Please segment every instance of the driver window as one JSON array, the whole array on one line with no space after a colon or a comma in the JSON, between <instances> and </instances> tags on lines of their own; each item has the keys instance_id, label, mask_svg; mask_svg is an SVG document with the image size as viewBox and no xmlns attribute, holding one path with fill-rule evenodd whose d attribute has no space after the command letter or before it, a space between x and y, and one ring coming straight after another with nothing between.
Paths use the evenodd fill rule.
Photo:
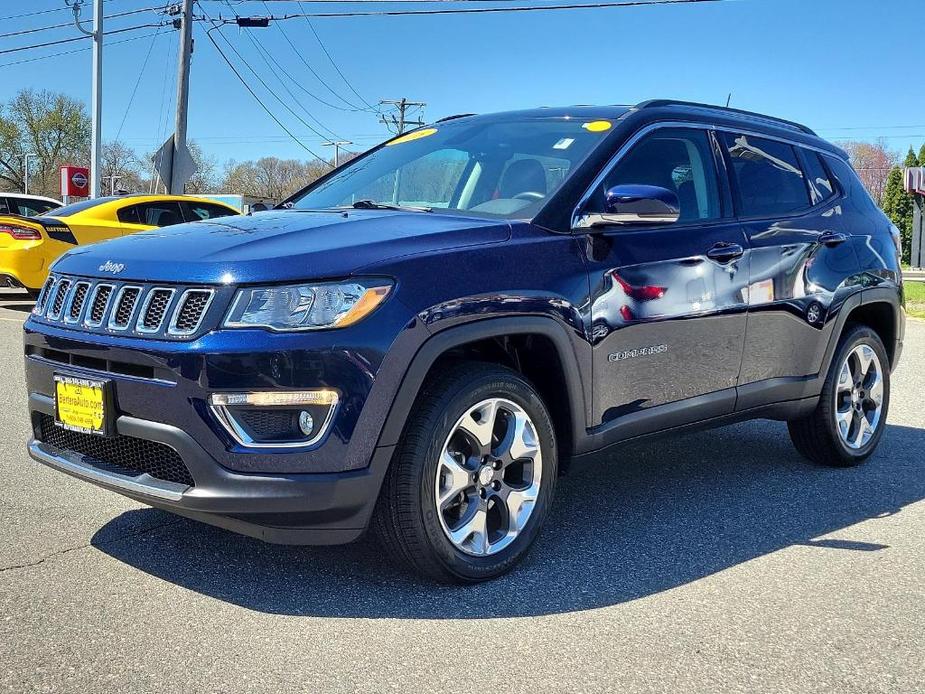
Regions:
<instances>
[{"instance_id":1,"label":"driver window","mask_svg":"<svg viewBox=\"0 0 925 694\"><path fill-rule=\"evenodd\" d=\"M706 132L693 128L658 129L641 140L611 170L605 178L600 203L603 208L603 192L616 185L637 184L657 186L668 189L677 195L680 205L680 222L703 221L717 219L721 216L717 178L711 146Z\"/></svg>"}]
</instances>

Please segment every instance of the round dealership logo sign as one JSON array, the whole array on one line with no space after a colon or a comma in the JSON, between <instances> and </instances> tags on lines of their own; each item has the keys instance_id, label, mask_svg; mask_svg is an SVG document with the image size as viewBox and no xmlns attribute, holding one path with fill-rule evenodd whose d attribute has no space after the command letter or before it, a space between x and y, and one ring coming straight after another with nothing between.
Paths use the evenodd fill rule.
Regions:
<instances>
[{"instance_id":1,"label":"round dealership logo sign","mask_svg":"<svg viewBox=\"0 0 925 694\"><path fill-rule=\"evenodd\" d=\"M71 178L71 182L78 188L86 188L88 181L87 176L83 173L78 171L73 174Z\"/></svg>"}]
</instances>

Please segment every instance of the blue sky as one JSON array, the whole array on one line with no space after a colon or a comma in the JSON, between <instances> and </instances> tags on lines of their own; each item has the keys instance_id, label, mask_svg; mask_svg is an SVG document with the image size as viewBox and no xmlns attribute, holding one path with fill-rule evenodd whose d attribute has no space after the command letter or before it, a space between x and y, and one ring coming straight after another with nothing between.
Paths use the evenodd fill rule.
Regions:
<instances>
[{"instance_id":1,"label":"blue sky","mask_svg":"<svg viewBox=\"0 0 925 694\"><path fill-rule=\"evenodd\" d=\"M732 105L802 121L830 140L886 138L890 148L902 151L925 142L925 94L912 59L925 40L925 3L920 0L732 0L710 4L460 16L313 19L316 31L353 87L368 102L404 96L427 102L427 120L462 112L484 112L542 105L632 103L657 96L722 103L732 91ZM141 151L153 150L172 128L177 35L173 30L148 39L155 28L108 37L104 82L104 139L119 137ZM228 69L204 34L205 24L197 24L188 133L220 161L271 155L302 158L307 155L269 118ZM370 146L388 134L372 113L339 111L314 101L303 90L342 105L307 69L275 26L265 29L223 28L223 34L297 114L312 124L302 106L336 135L356 142L354 150ZM0 102L26 86L56 89L89 101L90 50L26 63L10 64L81 46L67 45L0 55ZM327 59L303 18L281 23L293 43L328 85L349 101L358 101ZM322 152L320 137L307 129L260 85L225 44L220 43L270 109L311 149ZM262 1L230 0L200 0L201 11L211 16L266 14ZM0 34L69 21L70 12L61 11L0 21ZM0 18L64 7L64 0L0 0ZM0 50L76 35L72 28L0 38ZM106 14L164 4L164 0L108 0ZM159 16L151 12L110 20L107 29L159 21ZM370 3L338 4L302 1L309 12L369 8ZM300 86L273 71L243 31L247 31ZM447 7L448 3L383 3L375 8ZM297 2L269 2L273 13L300 12ZM130 109L129 99L149 49L150 56ZM556 0L523 1L512 4L541 5ZM300 99L297 106L282 84Z\"/></svg>"}]
</instances>

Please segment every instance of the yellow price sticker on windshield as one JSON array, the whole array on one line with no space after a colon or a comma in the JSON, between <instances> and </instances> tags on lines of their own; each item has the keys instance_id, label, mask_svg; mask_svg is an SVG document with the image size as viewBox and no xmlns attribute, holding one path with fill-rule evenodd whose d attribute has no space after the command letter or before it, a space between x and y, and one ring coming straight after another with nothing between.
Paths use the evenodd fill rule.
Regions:
<instances>
[{"instance_id":1,"label":"yellow price sticker on windshield","mask_svg":"<svg viewBox=\"0 0 925 694\"><path fill-rule=\"evenodd\" d=\"M612 127L612 122L605 120L597 120L591 122L585 123L582 127L590 132L604 132L608 130Z\"/></svg>"},{"instance_id":2,"label":"yellow price sticker on windshield","mask_svg":"<svg viewBox=\"0 0 925 694\"><path fill-rule=\"evenodd\" d=\"M438 132L438 128L424 128L426 129L417 130L397 138L387 143L387 146L391 146L408 142L428 137Z\"/></svg>"}]
</instances>

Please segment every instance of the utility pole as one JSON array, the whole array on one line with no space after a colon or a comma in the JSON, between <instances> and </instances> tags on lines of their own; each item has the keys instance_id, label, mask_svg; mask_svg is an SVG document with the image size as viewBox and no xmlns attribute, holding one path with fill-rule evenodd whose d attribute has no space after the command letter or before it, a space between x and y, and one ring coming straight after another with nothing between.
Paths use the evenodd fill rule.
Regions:
<instances>
[{"instance_id":1,"label":"utility pole","mask_svg":"<svg viewBox=\"0 0 925 694\"><path fill-rule=\"evenodd\" d=\"M65 0L66 4L73 9L75 24L80 31L93 38L91 116L91 154L90 177L90 198L98 198L100 193L101 130L102 94L103 36L103 0L94 0L93 15L93 30L89 31L82 26L80 19L81 6L85 0Z\"/></svg>"},{"instance_id":2,"label":"utility pole","mask_svg":"<svg viewBox=\"0 0 925 694\"><path fill-rule=\"evenodd\" d=\"M408 126L420 127L426 123L419 117L413 120L408 120L408 113L410 110L417 109L423 110L426 106L426 102L412 101L403 98L399 100L394 100L384 99L379 101L379 106L389 106L394 108L398 111L398 115L390 114L380 114L380 121L388 127L395 129L398 135L403 134Z\"/></svg>"},{"instance_id":3,"label":"utility pole","mask_svg":"<svg viewBox=\"0 0 925 694\"><path fill-rule=\"evenodd\" d=\"M29 179L30 175L29 162L30 158L36 158L39 156L34 153L27 153L22 156L24 169L23 186L24 190L24 194L29 195Z\"/></svg>"},{"instance_id":4,"label":"utility pole","mask_svg":"<svg viewBox=\"0 0 925 694\"><path fill-rule=\"evenodd\" d=\"M340 148L355 144L351 141L327 141L322 143L322 146L333 146L335 149L335 153L334 164L335 168L339 168L339 158Z\"/></svg>"},{"instance_id":5,"label":"utility pole","mask_svg":"<svg viewBox=\"0 0 925 694\"><path fill-rule=\"evenodd\" d=\"M183 0L179 22L180 37L179 48L175 129L173 144L173 153L168 191L172 194L182 194L189 176L177 163L188 153L187 146L187 127L189 92L190 69L191 57L193 49L192 30L192 18L193 0Z\"/></svg>"}]
</instances>

